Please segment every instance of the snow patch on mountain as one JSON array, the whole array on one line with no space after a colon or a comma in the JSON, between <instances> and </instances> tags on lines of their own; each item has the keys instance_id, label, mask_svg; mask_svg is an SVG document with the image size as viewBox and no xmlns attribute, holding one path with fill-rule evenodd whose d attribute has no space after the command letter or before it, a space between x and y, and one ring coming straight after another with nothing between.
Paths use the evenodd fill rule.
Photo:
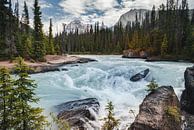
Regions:
<instances>
[{"instance_id":1,"label":"snow patch on mountain","mask_svg":"<svg viewBox=\"0 0 194 130\"><path fill-rule=\"evenodd\" d=\"M76 19L72 21L68 24L63 24L64 26L65 32L70 33L71 32L75 33L74 32L78 31L78 33L83 33L87 31L90 27L90 25L88 24L83 23L80 19Z\"/></svg>"}]
</instances>

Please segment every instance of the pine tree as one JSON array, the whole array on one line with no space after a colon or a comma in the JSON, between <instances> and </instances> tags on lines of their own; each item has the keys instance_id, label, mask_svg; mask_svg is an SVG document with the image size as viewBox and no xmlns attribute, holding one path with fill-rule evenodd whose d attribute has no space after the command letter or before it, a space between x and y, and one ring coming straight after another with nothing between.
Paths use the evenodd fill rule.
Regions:
<instances>
[{"instance_id":1,"label":"pine tree","mask_svg":"<svg viewBox=\"0 0 194 130\"><path fill-rule=\"evenodd\" d=\"M16 44L18 55L19 56L20 56L26 59L30 59L30 52L31 42L29 28L30 28L29 25L29 17L28 8L26 2L24 2L24 7L22 15L22 22L23 24L21 26L22 33L21 31L17 32L17 38L18 36L17 40L19 41L15 42L18 44Z\"/></svg>"},{"instance_id":2,"label":"pine tree","mask_svg":"<svg viewBox=\"0 0 194 130\"><path fill-rule=\"evenodd\" d=\"M163 41L161 45L161 56L164 56L168 54L168 44L167 37L168 36L164 35Z\"/></svg>"},{"instance_id":3,"label":"pine tree","mask_svg":"<svg viewBox=\"0 0 194 130\"><path fill-rule=\"evenodd\" d=\"M17 99L15 102L15 116L13 116L17 118L14 119L15 129L26 130L30 130L35 129L42 130L45 126L46 124L45 117L41 115L42 111L42 109L40 108L36 108L29 105L33 103L38 103L36 102L40 100L39 99L35 97L35 93L34 91L37 86L34 81L35 80L31 80L29 75L28 74L28 73L31 69L25 64L23 59L20 56L16 61L17 63L15 67L15 73L16 73L18 78L16 79L15 84L16 88L15 89L15 94L13 95L16 95Z\"/></svg>"},{"instance_id":4,"label":"pine tree","mask_svg":"<svg viewBox=\"0 0 194 130\"><path fill-rule=\"evenodd\" d=\"M46 53L45 48L45 44L43 42L43 36L42 25L43 27L41 20L41 14L40 7L38 1L39 0L35 0L34 5L34 10L33 8L34 14L34 35L33 50L33 57L35 60L42 61L44 60L44 57Z\"/></svg>"},{"instance_id":5,"label":"pine tree","mask_svg":"<svg viewBox=\"0 0 194 130\"><path fill-rule=\"evenodd\" d=\"M49 33L49 37L48 48L47 52L48 51L47 53L50 54L54 54L55 53L54 50L53 35L52 32L53 34L52 29L52 25L53 27L52 23L52 19L50 19Z\"/></svg>"},{"instance_id":6,"label":"pine tree","mask_svg":"<svg viewBox=\"0 0 194 130\"><path fill-rule=\"evenodd\" d=\"M191 25L194 25L194 9L192 13Z\"/></svg>"},{"instance_id":7,"label":"pine tree","mask_svg":"<svg viewBox=\"0 0 194 130\"><path fill-rule=\"evenodd\" d=\"M118 127L119 123L119 120L117 119L115 119L114 114L114 107L112 103L113 102L108 102L107 106L106 107L106 111L107 109L108 113L107 117L103 119L105 122L102 129L105 130L112 130L117 127Z\"/></svg>"},{"instance_id":8,"label":"pine tree","mask_svg":"<svg viewBox=\"0 0 194 130\"><path fill-rule=\"evenodd\" d=\"M160 87L159 86L153 79L150 83L150 84L147 85L147 89L148 87L147 91L152 93L153 92Z\"/></svg>"},{"instance_id":9,"label":"pine tree","mask_svg":"<svg viewBox=\"0 0 194 130\"><path fill-rule=\"evenodd\" d=\"M0 58L2 58L6 55L5 48L7 48L6 41L6 35L7 19L7 14L8 10L6 5L8 4L7 0L0 0Z\"/></svg>"},{"instance_id":10,"label":"pine tree","mask_svg":"<svg viewBox=\"0 0 194 130\"><path fill-rule=\"evenodd\" d=\"M153 30L155 27L156 17L155 4L152 9L151 16L151 24Z\"/></svg>"},{"instance_id":11,"label":"pine tree","mask_svg":"<svg viewBox=\"0 0 194 130\"><path fill-rule=\"evenodd\" d=\"M27 34L29 34L29 16L28 7L25 1L24 2L24 7L22 17L22 21L24 25L24 32Z\"/></svg>"},{"instance_id":12,"label":"pine tree","mask_svg":"<svg viewBox=\"0 0 194 130\"><path fill-rule=\"evenodd\" d=\"M10 109L13 107L12 100L14 98L12 98L14 86L13 88L13 82L9 73L7 69L5 68L1 68L0 71L0 129L3 130L7 130L12 128L12 120L13 116L12 118L13 109Z\"/></svg>"}]
</instances>

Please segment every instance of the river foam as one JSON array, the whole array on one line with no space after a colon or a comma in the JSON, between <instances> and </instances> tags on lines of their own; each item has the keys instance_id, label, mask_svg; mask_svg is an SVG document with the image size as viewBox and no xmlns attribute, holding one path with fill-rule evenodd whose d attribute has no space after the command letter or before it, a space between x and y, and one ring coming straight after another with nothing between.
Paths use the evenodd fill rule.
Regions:
<instances>
[{"instance_id":1,"label":"river foam","mask_svg":"<svg viewBox=\"0 0 194 130\"><path fill-rule=\"evenodd\" d=\"M143 100L147 93L146 91L146 86L150 81L154 79L159 85L170 85L174 87L176 94L180 97L181 92L184 88L184 72L187 66L192 66L192 64L188 63L162 62L146 62L140 59L125 59L119 58L122 56L83 56L85 57L92 58L98 60L98 62L93 62L85 64L80 64L77 66L68 65L63 67L68 69L68 71L54 72L44 73L32 75L32 78L38 83L38 87L36 91L37 94L40 99L39 106L45 108L45 112L50 112L53 106L58 105L65 102L79 99L90 98L96 98L99 100L101 107L100 114L98 118L101 119L107 114L104 109L108 101L112 101L115 106L115 116L121 120L120 129L126 129L133 122L134 118L134 113L137 114L138 112L139 105ZM131 76L148 68L151 70L148 76L144 79L138 82L131 82L130 79ZM97 122L96 125L100 126L103 122Z\"/></svg>"}]
</instances>

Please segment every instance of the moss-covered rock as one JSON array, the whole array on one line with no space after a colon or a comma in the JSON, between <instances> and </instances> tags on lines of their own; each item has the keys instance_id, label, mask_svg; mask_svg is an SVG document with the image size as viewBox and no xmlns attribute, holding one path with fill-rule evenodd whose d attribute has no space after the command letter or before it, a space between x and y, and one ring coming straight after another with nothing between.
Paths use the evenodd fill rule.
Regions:
<instances>
[{"instance_id":1,"label":"moss-covered rock","mask_svg":"<svg viewBox=\"0 0 194 130\"><path fill-rule=\"evenodd\" d=\"M158 88L158 89L151 93L147 96L146 97L143 102L140 106L139 114L137 116L134 122L129 129L132 130L181 130L181 117L180 106L179 101L172 87L170 86L165 86Z\"/></svg>"}]
</instances>

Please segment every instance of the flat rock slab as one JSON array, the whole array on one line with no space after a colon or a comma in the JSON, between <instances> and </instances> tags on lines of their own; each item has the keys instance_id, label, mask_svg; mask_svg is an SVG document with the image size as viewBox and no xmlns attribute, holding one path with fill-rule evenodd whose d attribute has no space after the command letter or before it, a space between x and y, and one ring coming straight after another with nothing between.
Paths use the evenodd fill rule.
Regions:
<instances>
[{"instance_id":1,"label":"flat rock slab","mask_svg":"<svg viewBox=\"0 0 194 130\"><path fill-rule=\"evenodd\" d=\"M33 69L33 71L30 71L27 73L31 74L42 73L56 71L68 71L66 70L61 69L58 67L64 66L62 65L73 64L82 63L95 62L96 60L88 58L84 58L76 56L70 56L64 55L66 56L54 55L49 55L45 56L45 58L46 62L37 62L25 61L25 62L29 67ZM0 61L0 67L6 67L12 72L10 73L15 73L15 71L13 70L15 63L13 63L9 61Z\"/></svg>"}]
</instances>

